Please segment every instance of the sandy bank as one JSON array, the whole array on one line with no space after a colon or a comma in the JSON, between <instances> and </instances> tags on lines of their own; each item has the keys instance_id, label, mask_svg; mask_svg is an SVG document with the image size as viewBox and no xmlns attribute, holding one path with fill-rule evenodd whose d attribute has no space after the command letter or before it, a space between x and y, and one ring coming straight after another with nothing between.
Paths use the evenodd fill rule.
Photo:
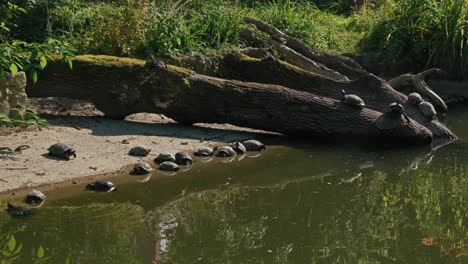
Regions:
<instances>
[{"instance_id":1,"label":"sandy bank","mask_svg":"<svg viewBox=\"0 0 468 264\"><path fill-rule=\"evenodd\" d=\"M150 147L153 151L144 159L151 160L160 152L169 151L192 150L202 146L211 145L218 145L224 142L229 142L264 136L266 132L240 128L228 125L213 125L199 124L195 126L182 126L163 116L152 114L139 114L131 116L124 120L112 120L101 117L99 112L90 104L73 100L41 99L34 99L29 103L46 116L50 124L49 128L40 130L32 129L18 133L10 133L5 129L0 136L0 147L7 147L14 149L21 145L29 145L30 148L17 153L10 153L6 151L0 151L0 192L6 191L23 187L31 187L51 183L65 181L80 177L103 174L116 171L129 164L135 163L139 158L127 155L128 151L131 147L139 145ZM64 161L53 158L46 155L48 146L56 142L68 143L76 149L78 157L69 161Z\"/></svg>"}]
</instances>

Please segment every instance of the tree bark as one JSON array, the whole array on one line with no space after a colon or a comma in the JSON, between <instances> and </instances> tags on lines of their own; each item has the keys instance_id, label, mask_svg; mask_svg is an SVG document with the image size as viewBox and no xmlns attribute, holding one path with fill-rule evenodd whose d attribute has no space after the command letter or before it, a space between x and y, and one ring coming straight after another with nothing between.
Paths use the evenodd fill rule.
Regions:
<instances>
[{"instance_id":1,"label":"tree bark","mask_svg":"<svg viewBox=\"0 0 468 264\"><path fill-rule=\"evenodd\" d=\"M35 87L28 87L29 96L45 96L68 97L93 101L99 109L111 118L123 118L131 113L146 112L161 113L173 118L180 123L189 125L197 122L214 123L224 123L278 132L287 135L313 138L324 137L351 139L381 140L414 144L428 144L434 139L455 139L455 135L438 120L427 121L417 108L407 103L407 96L397 91L386 81L365 71L355 61L346 57L315 52L304 43L283 33L270 25L256 19L246 18L246 23L253 25L265 34L258 34L253 30L244 32L252 46L237 52L194 57L175 58L171 60L172 65L153 59L146 62L138 60L105 56L79 56L75 58L73 72L51 62ZM388 110L388 104L398 101L405 106L405 112L411 119L410 123L403 122L395 129L384 131L377 129L374 121ZM360 96L366 103L366 107L361 110L341 102L343 91Z\"/></svg>"}]
</instances>

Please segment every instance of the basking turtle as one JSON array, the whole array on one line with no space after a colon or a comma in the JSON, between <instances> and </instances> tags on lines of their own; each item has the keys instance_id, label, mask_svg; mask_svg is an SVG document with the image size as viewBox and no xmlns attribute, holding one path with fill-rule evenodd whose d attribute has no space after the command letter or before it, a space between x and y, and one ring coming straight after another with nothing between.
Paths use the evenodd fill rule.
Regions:
<instances>
[{"instance_id":1,"label":"basking turtle","mask_svg":"<svg viewBox=\"0 0 468 264\"><path fill-rule=\"evenodd\" d=\"M178 152L175 154L176 162L177 164L182 165L191 165L193 162L192 158L190 156L187 152Z\"/></svg>"},{"instance_id":2,"label":"basking turtle","mask_svg":"<svg viewBox=\"0 0 468 264\"><path fill-rule=\"evenodd\" d=\"M98 180L93 183L86 185L86 189L101 192L111 192L115 190L116 188L116 187L112 182L108 181L100 180Z\"/></svg>"},{"instance_id":3,"label":"basking turtle","mask_svg":"<svg viewBox=\"0 0 468 264\"><path fill-rule=\"evenodd\" d=\"M175 156L171 153L167 152L162 152L155 158L155 162L158 163L162 163L168 161L173 162L177 161L176 160Z\"/></svg>"},{"instance_id":4,"label":"basking turtle","mask_svg":"<svg viewBox=\"0 0 468 264\"><path fill-rule=\"evenodd\" d=\"M419 109L427 119L427 121L430 121L435 119L437 115L437 113L434 107L430 102L424 101L418 105L418 107Z\"/></svg>"},{"instance_id":5,"label":"basking turtle","mask_svg":"<svg viewBox=\"0 0 468 264\"><path fill-rule=\"evenodd\" d=\"M366 107L364 102L359 96L352 94L346 94L345 90L342 90L343 98L342 97L342 102L346 103L346 104L360 108Z\"/></svg>"},{"instance_id":6,"label":"basking turtle","mask_svg":"<svg viewBox=\"0 0 468 264\"><path fill-rule=\"evenodd\" d=\"M236 155L237 154L232 147L228 146L222 146L224 147L217 148L215 152L216 152L216 156L221 157L231 157Z\"/></svg>"},{"instance_id":7,"label":"basking turtle","mask_svg":"<svg viewBox=\"0 0 468 264\"><path fill-rule=\"evenodd\" d=\"M71 159L70 158L70 156L74 156L72 157L76 158L76 151L70 146L66 144L58 143L49 147L48 151L49 151L48 155L66 159L67 160Z\"/></svg>"},{"instance_id":8,"label":"basking turtle","mask_svg":"<svg viewBox=\"0 0 468 264\"><path fill-rule=\"evenodd\" d=\"M131 148L128 154L132 156L145 157L150 153L151 149L149 148L144 147L140 146L136 146L136 147Z\"/></svg>"},{"instance_id":9,"label":"basking turtle","mask_svg":"<svg viewBox=\"0 0 468 264\"><path fill-rule=\"evenodd\" d=\"M257 140L247 140L243 142L242 143L245 147L247 151L258 151L265 150L266 148L266 146L264 144Z\"/></svg>"},{"instance_id":10,"label":"basking turtle","mask_svg":"<svg viewBox=\"0 0 468 264\"><path fill-rule=\"evenodd\" d=\"M27 195L25 198L25 203L30 204L42 203L46 198L46 196L41 192L37 190L34 190L27 194Z\"/></svg>"},{"instance_id":11,"label":"basking turtle","mask_svg":"<svg viewBox=\"0 0 468 264\"><path fill-rule=\"evenodd\" d=\"M148 163L141 161L136 164L135 165L133 169L133 173L139 175L144 175L149 173L153 171L153 169Z\"/></svg>"},{"instance_id":12,"label":"basking turtle","mask_svg":"<svg viewBox=\"0 0 468 264\"><path fill-rule=\"evenodd\" d=\"M203 147L199 149L195 152L194 153L195 156L199 156L204 157L213 156L214 154L214 150L212 148L208 147Z\"/></svg>"},{"instance_id":13,"label":"basking turtle","mask_svg":"<svg viewBox=\"0 0 468 264\"><path fill-rule=\"evenodd\" d=\"M422 102L424 101L420 94L415 92L414 93L410 93L408 96L408 101L409 103L417 106Z\"/></svg>"},{"instance_id":14,"label":"basking turtle","mask_svg":"<svg viewBox=\"0 0 468 264\"><path fill-rule=\"evenodd\" d=\"M159 169L163 171L178 171L180 169L178 165L176 163L169 161L165 161L160 164Z\"/></svg>"},{"instance_id":15,"label":"basking turtle","mask_svg":"<svg viewBox=\"0 0 468 264\"><path fill-rule=\"evenodd\" d=\"M230 145L230 147L238 154L245 154L247 151L246 147L241 143L239 142L235 142Z\"/></svg>"},{"instance_id":16,"label":"basking turtle","mask_svg":"<svg viewBox=\"0 0 468 264\"><path fill-rule=\"evenodd\" d=\"M33 212L29 209L21 206L16 206L10 203L7 203L7 207L6 211L11 215L17 217L22 217L30 215Z\"/></svg>"},{"instance_id":17,"label":"basking turtle","mask_svg":"<svg viewBox=\"0 0 468 264\"><path fill-rule=\"evenodd\" d=\"M389 111L388 111L380 116L375 122L376 125L379 130L386 130L393 129L401 125L402 119L401 120L402 114L408 123L410 123L410 120L404 112L404 108L400 103L396 102L389 104Z\"/></svg>"}]
</instances>

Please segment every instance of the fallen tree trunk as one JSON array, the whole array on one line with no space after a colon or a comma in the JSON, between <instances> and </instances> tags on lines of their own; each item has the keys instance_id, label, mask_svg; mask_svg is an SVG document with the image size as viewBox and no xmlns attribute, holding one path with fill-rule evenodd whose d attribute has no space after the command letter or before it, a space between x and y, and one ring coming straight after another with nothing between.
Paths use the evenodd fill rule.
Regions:
<instances>
[{"instance_id":1,"label":"fallen tree trunk","mask_svg":"<svg viewBox=\"0 0 468 264\"><path fill-rule=\"evenodd\" d=\"M73 73L52 63L41 77L36 87L30 87L29 96L45 96L68 97L93 101L99 109L111 118L123 118L127 115L140 112L162 113L183 124L191 124L199 122L216 123L230 123L236 125L278 132L288 135L307 137L329 136L343 138L361 138L420 144L427 144L433 139L452 139L456 136L437 120L427 121L416 107L408 104L406 96L396 90L383 79L368 73L350 58L314 52L306 44L281 32L269 25L254 19L246 19L247 23L251 24L268 35L257 37L266 47L254 47L245 49L239 53L216 54L212 56L180 58L171 62L180 66L167 65L159 60L144 61L106 56L79 56L75 58ZM391 102L399 102L405 106L405 112L412 120L408 123L402 122L399 126L389 131L380 131L374 123L388 108ZM360 110L341 102L341 90L358 95L366 102L366 108ZM248 33L253 36L255 31Z\"/></svg>"}]
</instances>

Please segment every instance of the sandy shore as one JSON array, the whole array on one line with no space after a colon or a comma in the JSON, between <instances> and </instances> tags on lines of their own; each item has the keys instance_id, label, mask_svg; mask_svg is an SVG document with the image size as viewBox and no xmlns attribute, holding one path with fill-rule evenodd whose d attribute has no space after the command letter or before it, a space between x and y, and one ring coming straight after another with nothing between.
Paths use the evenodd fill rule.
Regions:
<instances>
[{"instance_id":1,"label":"sandy shore","mask_svg":"<svg viewBox=\"0 0 468 264\"><path fill-rule=\"evenodd\" d=\"M57 99L36 99L30 101L31 106L39 111L49 121L50 125L46 130L30 129L19 132L6 129L0 130L0 147L7 147L14 149L21 145L27 145L31 148L18 152L0 151L0 193L23 187L32 187L56 182L69 181L76 178L94 175L102 175L119 170L125 166L137 162L139 158L127 155L130 148L139 145L149 147L153 150L145 160L152 160L159 152L166 151L174 152L182 150L193 150L203 146L219 145L223 143L261 137L270 134L266 132L240 128L225 124L217 125L198 124L190 127L179 125L172 120L160 115L142 113L130 116L125 120L112 120L103 118L101 113L95 109L93 105L85 102ZM69 161L64 161L50 157L46 154L49 146L58 142L66 143L74 147L77 153L77 158Z\"/></svg>"}]
</instances>

